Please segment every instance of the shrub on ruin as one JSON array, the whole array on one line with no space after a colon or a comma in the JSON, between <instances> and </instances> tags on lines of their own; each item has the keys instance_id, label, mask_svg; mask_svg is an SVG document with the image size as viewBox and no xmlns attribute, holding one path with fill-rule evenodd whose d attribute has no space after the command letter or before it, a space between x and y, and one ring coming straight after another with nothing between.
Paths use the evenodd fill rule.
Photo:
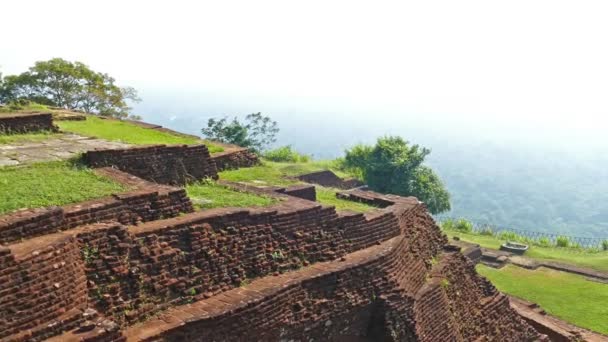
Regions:
<instances>
[{"instance_id":1,"label":"shrub on ruin","mask_svg":"<svg viewBox=\"0 0 608 342\"><path fill-rule=\"evenodd\" d=\"M309 162L311 158L309 155L301 154L296 151L289 145L269 150L263 153L263 157L271 161L278 162L286 162L297 163L299 162L304 163Z\"/></svg>"}]
</instances>

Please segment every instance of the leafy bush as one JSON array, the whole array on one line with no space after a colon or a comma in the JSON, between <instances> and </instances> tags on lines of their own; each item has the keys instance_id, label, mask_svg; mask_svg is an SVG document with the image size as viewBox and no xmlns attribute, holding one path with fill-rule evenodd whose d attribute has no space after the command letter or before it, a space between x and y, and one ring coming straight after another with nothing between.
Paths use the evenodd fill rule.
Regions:
<instances>
[{"instance_id":1,"label":"leafy bush","mask_svg":"<svg viewBox=\"0 0 608 342\"><path fill-rule=\"evenodd\" d=\"M263 154L263 157L271 161L280 162L290 162L295 163L300 162L304 163L309 162L311 158L307 155L301 154L296 151L289 145L281 147L268 151Z\"/></svg>"},{"instance_id":2,"label":"leafy bush","mask_svg":"<svg viewBox=\"0 0 608 342\"><path fill-rule=\"evenodd\" d=\"M556 246L559 247L569 247L570 245L570 239L566 236L558 236L556 240Z\"/></svg>"},{"instance_id":3,"label":"leafy bush","mask_svg":"<svg viewBox=\"0 0 608 342\"><path fill-rule=\"evenodd\" d=\"M608 240L604 240L603 242L602 240L602 250L607 251L608 251Z\"/></svg>"},{"instance_id":4,"label":"leafy bush","mask_svg":"<svg viewBox=\"0 0 608 342\"><path fill-rule=\"evenodd\" d=\"M453 219L444 219L440 224L441 228L445 230L454 230L455 228L454 229L455 224Z\"/></svg>"},{"instance_id":5,"label":"leafy bush","mask_svg":"<svg viewBox=\"0 0 608 342\"><path fill-rule=\"evenodd\" d=\"M552 243L551 242L549 238L545 237L542 237L537 240L537 244L542 247L550 247Z\"/></svg>"},{"instance_id":6,"label":"leafy bush","mask_svg":"<svg viewBox=\"0 0 608 342\"><path fill-rule=\"evenodd\" d=\"M457 230L463 232L468 233L472 232L473 228L473 224L465 219L461 218L461 219L456 220L454 227Z\"/></svg>"}]
</instances>

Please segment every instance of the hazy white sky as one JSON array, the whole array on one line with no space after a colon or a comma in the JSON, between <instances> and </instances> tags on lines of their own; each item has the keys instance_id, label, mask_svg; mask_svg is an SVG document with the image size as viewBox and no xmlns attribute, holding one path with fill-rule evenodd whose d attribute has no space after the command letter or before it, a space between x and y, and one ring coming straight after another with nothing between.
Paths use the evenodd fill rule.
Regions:
<instances>
[{"instance_id":1,"label":"hazy white sky","mask_svg":"<svg viewBox=\"0 0 608 342\"><path fill-rule=\"evenodd\" d=\"M70 1L64 0L42 1L20 0L2 2L0 19L0 69L4 74L21 72L38 60L56 57L82 61L97 70L111 73L120 83L142 89L186 89L190 92L212 93L227 96L257 96L284 101L291 98L329 106L342 102L354 107L385 109L392 114L413 113L465 125L477 120L497 128L517 128L521 123L538 130L600 132L606 129L608 113L608 4L604 1L394 1L177 1Z\"/></svg>"}]
</instances>

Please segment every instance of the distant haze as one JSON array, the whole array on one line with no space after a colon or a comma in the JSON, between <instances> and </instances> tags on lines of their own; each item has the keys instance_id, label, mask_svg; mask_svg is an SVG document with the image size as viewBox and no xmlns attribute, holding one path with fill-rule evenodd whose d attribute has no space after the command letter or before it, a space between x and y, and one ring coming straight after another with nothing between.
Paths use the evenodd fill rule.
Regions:
<instances>
[{"instance_id":1,"label":"distant haze","mask_svg":"<svg viewBox=\"0 0 608 342\"><path fill-rule=\"evenodd\" d=\"M134 106L134 112L149 121L197 134L209 117L263 112L280 122L279 145L288 144L321 158L337 157L350 144L373 141L379 135L396 134L434 149L430 162L436 168L454 195L455 214L533 229L545 229L608 236L608 186L605 179L608 120L608 3L601 1L434 1L430 2L286 1L17 1L2 4L0 70L3 74L20 73L36 61L57 57L85 62L94 69L112 74L120 84L136 87L144 101ZM474 177L475 186L461 182L464 174ZM507 200L512 202L508 210L499 206Z\"/></svg>"}]
</instances>

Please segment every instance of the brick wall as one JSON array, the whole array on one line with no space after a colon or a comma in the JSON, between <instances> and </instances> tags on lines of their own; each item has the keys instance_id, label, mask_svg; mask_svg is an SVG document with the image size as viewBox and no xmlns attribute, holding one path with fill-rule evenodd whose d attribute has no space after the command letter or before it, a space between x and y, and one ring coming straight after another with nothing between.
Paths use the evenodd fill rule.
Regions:
<instances>
[{"instance_id":1,"label":"brick wall","mask_svg":"<svg viewBox=\"0 0 608 342\"><path fill-rule=\"evenodd\" d=\"M125 149L105 150L95 150L86 152L83 157L88 166L95 167L113 167L141 178L161 184L182 185L188 182L208 178L217 178L217 172L215 164L212 160L206 145L175 145L171 146L159 145L157 146L134 147Z\"/></svg>"},{"instance_id":2,"label":"brick wall","mask_svg":"<svg viewBox=\"0 0 608 342\"><path fill-rule=\"evenodd\" d=\"M144 221L149 221L167 217L173 217L182 212L190 212L194 209L184 189L164 187L152 185L147 188L105 198L59 207L42 208L18 211L11 214L0 216L0 244L12 243L20 240L64 230L91 223L112 220L128 224L133 224Z\"/></svg>"},{"instance_id":3,"label":"brick wall","mask_svg":"<svg viewBox=\"0 0 608 342\"><path fill-rule=\"evenodd\" d=\"M284 188L280 188L276 190L276 192L303 199L311 201L316 201L316 190L315 186L311 185L297 185Z\"/></svg>"},{"instance_id":4,"label":"brick wall","mask_svg":"<svg viewBox=\"0 0 608 342\"><path fill-rule=\"evenodd\" d=\"M53 124L52 114L48 113L20 114L14 113L16 114L0 114L0 134L13 133L24 133L42 131L52 131L54 132L58 130Z\"/></svg>"},{"instance_id":5,"label":"brick wall","mask_svg":"<svg viewBox=\"0 0 608 342\"><path fill-rule=\"evenodd\" d=\"M38 340L83 323L83 309L94 307L109 327L118 322L124 332L96 328L83 336L69 331L54 340L125 340L205 340L238 341L250 339L274 341L313 338L317 340L346 339L429 341L466 340L534 341L539 335L514 313L493 286L476 274L470 261L452 249L422 204L416 200L393 197L393 204L375 213L338 215L335 209L292 197L272 207L253 209L214 209L128 227L116 222L94 224L32 239L0 249L0 280L9 284L0 293L10 293L9 301L0 301L0 331L12 339ZM29 287L17 288L17 281L34 280ZM68 266L63 272L41 273ZM23 338L23 329L30 329L28 338ZM24 311L11 311L13 307L23 307ZM63 253L66 266L58 259ZM133 324L147 318L146 324ZM164 310L157 319L152 315ZM99 331L112 333L99 336Z\"/></svg>"},{"instance_id":6,"label":"brick wall","mask_svg":"<svg viewBox=\"0 0 608 342\"><path fill-rule=\"evenodd\" d=\"M250 167L259 164L259 160L258 156L254 153L245 148L235 147L229 147L232 145L229 145L228 150L222 152L214 153L212 158L216 165L218 172L221 171L231 169L237 169L243 167Z\"/></svg>"},{"instance_id":7,"label":"brick wall","mask_svg":"<svg viewBox=\"0 0 608 342\"><path fill-rule=\"evenodd\" d=\"M40 338L61 333L63 329L79 324L81 320L80 309L86 308L87 298L86 278L84 274L84 266L81 261L79 249L73 238L66 236L56 236L40 244L30 244L20 246L12 250L5 248L0 251L0 294L2 294L0 302L0 339L13 334L13 340L30 340L36 336Z\"/></svg>"}]
</instances>

